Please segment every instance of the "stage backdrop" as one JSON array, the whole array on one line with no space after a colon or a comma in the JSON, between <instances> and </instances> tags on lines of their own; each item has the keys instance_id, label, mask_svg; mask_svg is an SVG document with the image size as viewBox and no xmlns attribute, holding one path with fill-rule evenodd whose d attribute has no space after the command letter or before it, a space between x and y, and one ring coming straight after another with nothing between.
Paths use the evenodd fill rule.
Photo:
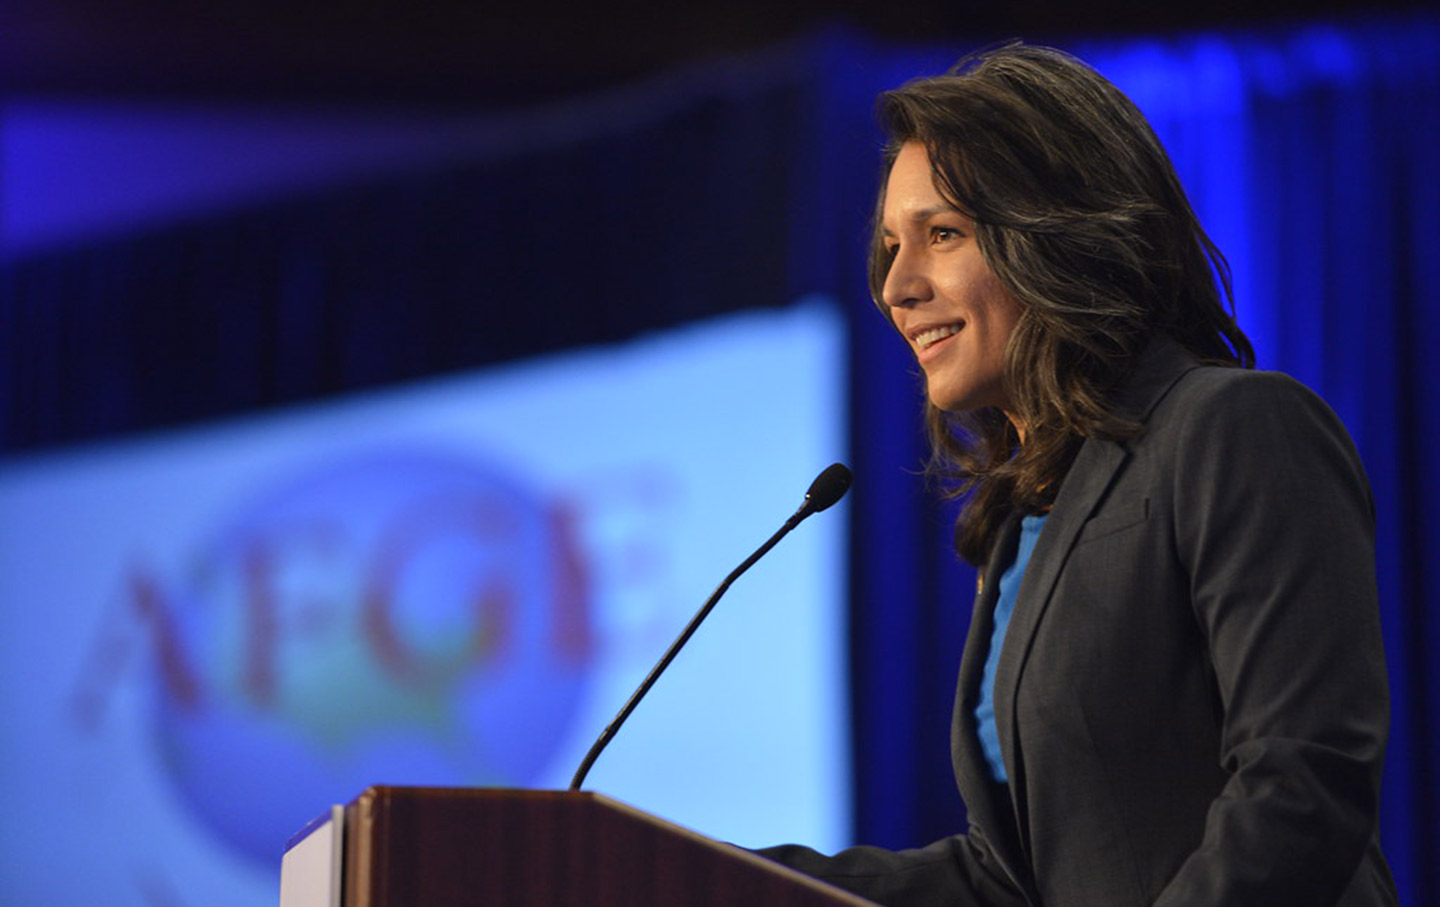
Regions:
<instances>
[{"instance_id":1,"label":"stage backdrop","mask_svg":"<svg viewBox=\"0 0 1440 907\"><path fill-rule=\"evenodd\" d=\"M836 307L814 299L782 311L741 313L670 329L635 341L144 437L14 458L0 467L0 721L0 798L17 818L0 833L0 903L272 905L285 841L330 804L346 802L372 783L564 789L588 748L717 583L793 513L814 475L844 452L842 391L826 377L843 374L843 330ZM786 838L849 844L848 708L844 698L844 504L804 524L738 583L589 774L587 785L666 818L751 847Z\"/></svg>"},{"instance_id":2,"label":"stage backdrop","mask_svg":"<svg viewBox=\"0 0 1440 907\"><path fill-rule=\"evenodd\" d=\"M15 451L303 399L587 343L622 340L644 330L743 308L777 308L808 292L839 301L849 322L849 412L857 485L851 501L850 644L856 775L855 838L898 847L965 827L949 773L946 724L974 576L949 554L950 511L929 505L914 471L922 461L917 384L904 351L865 298L861 260L879 160L871 109L876 91L945 67L963 48L892 48L838 32L502 125L483 153L390 178L383 175L68 248L54 240L13 255L0 278L3 444ZM1437 801L1440 576L1427 562L1440 545L1438 375L1426 352L1440 345L1440 186L1433 155L1440 138L1440 25L1432 14L1380 21L1335 22L1070 45L1133 94L1170 148L1203 219L1234 265L1238 313L1267 367L1290 371L1329 399L1357 439L1376 490L1384 616L1395 706L1381 831L1407 903L1439 902L1440 805Z\"/></svg>"}]
</instances>

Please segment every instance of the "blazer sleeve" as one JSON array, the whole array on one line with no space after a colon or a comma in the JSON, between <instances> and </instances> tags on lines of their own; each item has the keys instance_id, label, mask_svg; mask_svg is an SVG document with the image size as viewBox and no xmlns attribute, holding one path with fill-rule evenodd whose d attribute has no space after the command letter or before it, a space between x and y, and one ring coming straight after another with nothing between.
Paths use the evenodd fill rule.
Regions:
<instances>
[{"instance_id":1,"label":"blazer sleeve","mask_svg":"<svg viewBox=\"0 0 1440 907\"><path fill-rule=\"evenodd\" d=\"M1388 697L1374 570L1374 512L1366 477L1346 431L1328 407L1301 384L1276 373L1237 372L1223 378L1186 411L1174 448L1175 552L1188 574L1195 617L1207 643L1223 713L1220 759L1228 780L1209 808L1200 845L1186 859L1156 902L1163 907L1206 904L1333 904L1340 900L1374 835L1381 764L1388 727Z\"/></svg>"},{"instance_id":2,"label":"blazer sleeve","mask_svg":"<svg viewBox=\"0 0 1440 907\"><path fill-rule=\"evenodd\" d=\"M870 846L853 847L833 855L824 855L806 846L786 845L758 850L759 854L888 907L1025 907L1027 902L1005 874L974 828L971 834L947 837L923 848L894 851Z\"/></svg>"}]
</instances>

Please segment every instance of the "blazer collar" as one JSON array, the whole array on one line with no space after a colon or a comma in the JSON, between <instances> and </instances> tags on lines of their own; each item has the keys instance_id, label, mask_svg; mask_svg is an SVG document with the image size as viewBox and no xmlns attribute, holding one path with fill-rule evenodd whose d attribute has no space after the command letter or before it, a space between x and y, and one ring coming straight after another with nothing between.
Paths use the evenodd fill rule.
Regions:
<instances>
[{"instance_id":1,"label":"blazer collar","mask_svg":"<svg viewBox=\"0 0 1440 907\"><path fill-rule=\"evenodd\" d=\"M1155 407L1185 373L1201 366L1193 355L1169 337L1157 336L1152 339L1142 351L1129 378L1123 381L1115 393L1115 401L1120 408L1142 422L1147 420Z\"/></svg>"}]
</instances>

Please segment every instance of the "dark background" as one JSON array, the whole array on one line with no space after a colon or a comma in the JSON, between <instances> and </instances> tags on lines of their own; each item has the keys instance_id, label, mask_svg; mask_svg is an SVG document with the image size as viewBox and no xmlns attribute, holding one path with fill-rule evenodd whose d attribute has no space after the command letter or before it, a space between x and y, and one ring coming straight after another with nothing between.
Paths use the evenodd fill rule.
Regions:
<instances>
[{"instance_id":1,"label":"dark background","mask_svg":"<svg viewBox=\"0 0 1440 907\"><path fill-rule=\"evenodd\" d=\"M769 2L750 0L663 3L487 2L436 0L416 4L367 0L267 0L207 2L192 0L17 0L0 5L0 89L12 92L121 93L417 100L495 107L517 105L631 80L692 61L769 45L829 25L848 27L879 39L908 43L953 43L964 47L1015 36L1039 42L1095 34L1116 37L1136 33L1293 20L1420 7L1427 4L1354 0L1219 0L1212 2L1015 0L981 3L908 0Z\"/></svg>"}]
</instances>

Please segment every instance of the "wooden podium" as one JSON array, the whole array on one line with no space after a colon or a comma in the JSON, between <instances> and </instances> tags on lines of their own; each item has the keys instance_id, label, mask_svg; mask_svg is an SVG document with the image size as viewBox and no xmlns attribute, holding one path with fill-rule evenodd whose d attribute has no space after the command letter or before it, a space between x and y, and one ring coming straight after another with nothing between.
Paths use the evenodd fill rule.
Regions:
<instances>
[{"instance_id":1,"label":"wooden podium","mask_svg":"<svg viewBox=\"0 0 1440 907\"><path fill-rule=\"evenodd\" d=\"M824 907L828 905L868 905L872 903L731 845L722 844L596 793L460 788L373 787L293 840L282 865L281 907L479 907L487 905L550 907L649 907L653 905ZM296 881L304 873L313 881Z\"/></svg>"}]
</instances>

